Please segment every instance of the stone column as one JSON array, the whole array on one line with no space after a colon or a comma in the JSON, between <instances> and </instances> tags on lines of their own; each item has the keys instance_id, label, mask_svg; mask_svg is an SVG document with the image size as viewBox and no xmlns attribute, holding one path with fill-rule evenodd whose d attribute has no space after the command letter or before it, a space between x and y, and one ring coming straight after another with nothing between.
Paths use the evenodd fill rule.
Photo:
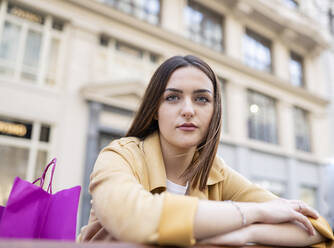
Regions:
<instances>
[{"instance_id":1,"label":"stone column","mask_svg":"<svg viewBox=\"0 0 334 248\"><path fill-rule=\"evenodd\" d=\"M244 143L247 138L247 121L248 111L247 106L248 108L247 101L247 91L245 87L239 84L229 81L226 85L226 90L228 93L227 100L228 126L228 131L231 136L236 142L240 143Z\"/></svg>"},{"instance_id":2,"label":"stone column","mask_svg":"<svg viewBox=\"0 0 334 248\"><path fill-rule=\"evenodd\" d=\"M184 14L183 16L185 5L186 7L186 1L184 0L169 0L167 1L161 1L162 4L161 9L161 27L165 29L183 36L184 28Z\"/></svg>"},{"instance_id":3,"label":"stone column","mask_svg":"<svg viewBox=\"0 0 334 248\"><path fill-rule=\"evenodd\" d=\"M231 16L226 16L224 20L224 26L225 28L224 33L224 37L225 51L227 55L238 60L242 61L243 56L242 52L242 48L243 44L242 44L244 33L244 27Z\"/></svg>"}]
</instances>

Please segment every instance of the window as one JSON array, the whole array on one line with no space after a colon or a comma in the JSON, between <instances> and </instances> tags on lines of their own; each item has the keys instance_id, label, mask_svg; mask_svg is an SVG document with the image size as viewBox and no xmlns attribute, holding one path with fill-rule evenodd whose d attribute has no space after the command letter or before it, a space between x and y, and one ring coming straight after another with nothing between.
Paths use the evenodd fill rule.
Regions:
<instances>
[{"instance_id":1,"label":"window","mask_svg":"<svg viewBox=\"0 0 334 248\"><path fill-rule=\"evenodd\" d=\"M276 101L272 98L262 94L249 90L248 93L248 132L249 138L271 143L278 144L277 124Z\"/></svg>"},{"instance_id":2,"label":"window","mask_svg":"<svg viewBox=\"0 0 334 248\"><path fill-rule=\"evenodd\" d=\"M121 53L138 58L142 58L143 56L143 50L142 50L138 48L122 42L116 41L115 46L117 51L121 52Z\"/></svg>"},{"instance_id":3,"label":"window","mask_svg":"<svg viewBox=\"0 0 334 248\"><path fill-rule=\"evenodd\" d=\"M107 77L111 77L115 79L122 80L120 79L137 81L148 80L151 76L156 68L162 57L160 54L142 47L137 46L136 43L129 41L122 41L109 36L106 34L101 34L99 38L93 64L94 68L94 76L95 80L103 80Z\"/></svg>"},{"instance_id":4,"label":"window","mask_svg":"<svg viewBox=\"0 0 334 248\"><path fill-rule=\"evenodd\" d=\"M253 68L263 71L272 72L272 64L271 45L271 41L252 31L248 29L247 28L244 38L243 52L244 56L244 63Z\"/></svg>"},{"instance_id":5,"label":"window","mask_svg":"<svg viewBox=\"0 0 334 248\"><path fill-rule=\"evenodd\" d=\"M160 0L96 0L103 3L121 11L125 13L135 17L139 19L155 25L159 24L160 20Z\"/></svg>"},{"instance_id":6,"label":"window","mask_svg":"<svg viewBox=\"0 0 334 248\"><path fill-rule=\"evenodd\" d=\"M307 204L313 208L315 208L317 207L316 203L317 201L316 196L317 198L317 189L314 187L306 185L302 185L300 188L300 194L299 199L303 201Z\"/></svg>"},{"instance_id":7,"label":"window","mask_svg":"<svg viewBox=\"0 0 334 248\"><path fill-rule=\"evenodd\" d=\"M219 80L221 84L222 96L222 131L225 133L229 132L228 131L228 119L227 102L226 85L226 80L224 78L218 77L218 81Z\"/></svg>"},{"instance_id":8,"label":"window","mask_svg":"<svg viewBox=\"0 0 334 248\"><path fill-rule=\"evenodd\" d=\"M291 83L295 86L302 87L304 86L304 77L303 62L303 58L299 55L293 52L291 52L290 55L290 61L289 65L290 75L290 79Z\"/></svg>"},{"instance_id":9,"label":"window","mask_svg":"<svg viewBox=\"0 0 334 248\"><path fill-rule=\"evenodd\" d=\"M295 141L295 145L296 149L307 152L311 152L310 137L310 127L309 123L308 112L300 108L296 107L294 107L294 121Z\"/></svg>"},{"instance_id":10,"label":"window","mask_svg":"<svg viewBox=\"0 0 334 248\"><path fill-rule=\"evenodd\" d=\"M109 48L121 55L124 55L135 59L144 60L142 59L147 60L154 64L158 63L161 57L161 56L153 52L149 51L146 50L131 44L118 40L111 38L104 34L101 34L99 38L99 42L100 46L105 48L107 49Z\"/></svg>"},{"instance_id":11,"label":"window","mask_svg":"<svg viewBox=\"0 0 334 248\"><path fill-rule=\"evenodd\" d=\"M55 18L41 14L35 11L12 4L6 1L2 1L0 5L8 11L2 15L4 20L0 28L2 31L0 41L0 76L32 83L37 84L43 84L51 86L55 86L58 69L58 64L60 48L60 44L62 37L63 22Z\"/></svg>"},{"instance_id":12,"label":"window","mask_svg":"<svg viewBox=\"0 0 334 248\"><path fill-rule=\"evenodd\" d=\"M285 183L280 181L276 181L267 179L255 179L251 181L253 182L257 185L273 193L277 196L280 197L284 197L286 190Z\"/></svg>"},{"instance_id":13,"label":"window","mask_svg":"<svg viewBox=\"0 0 334 248\"><path fill-rule=\"evenodd\" d=\"M223 20L222 16L200 5L192 0L189 0L187 5L184 11L185 22L186 28L186 37L194 41L205 45L216 50L221 51L223 50L223 28L222 26Z\"/></svg>"},{"instance_id":14,"label":"window","mask_svg":"<svg viewBox=\"0 0 334 248\"><path fill-rule=\"evenodd\" d=\"M43 123L35 122L0 116L0 166L2 173L0 173L0 205L5 205L15 178L17 176L30 181L40 176L48 161L48 156L50 148L50 139L51 129L50 125Z\"/></svg>"},{"instance_id":15,"label":"window","mask_svg":"<svg viewBox=\"0 0 334 248\"><path fill-rule=\"evenodd\" d=\"M295 0L283 0L284 4L288 7L292 9L297 9L299 7L299 3Z\"/></svg>"}]
</instances>

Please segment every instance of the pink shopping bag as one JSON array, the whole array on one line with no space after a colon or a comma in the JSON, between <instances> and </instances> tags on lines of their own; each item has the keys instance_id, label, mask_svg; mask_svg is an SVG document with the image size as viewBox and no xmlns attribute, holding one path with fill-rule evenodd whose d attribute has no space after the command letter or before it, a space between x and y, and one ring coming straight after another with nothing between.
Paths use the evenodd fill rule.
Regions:
<instances>
[{"instance_id":1,"label":"pink shopping bag","mask_svg":"<svg viewBox=\"0 0 334 248\"><path fill-rule=\"evenodd\" d=\"M75 240L77 213L81 187L78 186L60 191L52 195L52 182L57 159L53 159L46 167L41 177L37 179L32 183L25 181L16 176L6 207L0 207L0 237L5 238L47 239L64 240ZM49 184L46 191L42 188L45 181L45 177L48 170L52 165L52 170ZM39 181L39 186L34 184Z\"/></svg>"}]
</instances>

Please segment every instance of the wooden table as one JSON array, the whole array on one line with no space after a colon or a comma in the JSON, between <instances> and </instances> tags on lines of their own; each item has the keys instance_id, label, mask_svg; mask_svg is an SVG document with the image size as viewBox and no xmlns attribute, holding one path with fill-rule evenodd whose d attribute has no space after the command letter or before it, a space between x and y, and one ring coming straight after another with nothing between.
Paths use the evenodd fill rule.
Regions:
<instances>
[{"instance_id":1,"label":"wooden table","mask_svg":"<svg viewBox=\"0 0 334 248\"><path fill-rule=\"evenodd\" d=\"M60 241L38 240L29 240L11 239L13 240L5 239L0 239L0 248L60 248L117 248L146 248L161 247L163 246L143 245L131 243L117 242L105 242L83 243L79 243L64 241ZM215 248L219 247L223 248L227 248L229 246L218 246L200 245L196 245L192 247L203 248ZM243 246L249 248L264 248L269 246Z\"/></svg>"}]
</instances>

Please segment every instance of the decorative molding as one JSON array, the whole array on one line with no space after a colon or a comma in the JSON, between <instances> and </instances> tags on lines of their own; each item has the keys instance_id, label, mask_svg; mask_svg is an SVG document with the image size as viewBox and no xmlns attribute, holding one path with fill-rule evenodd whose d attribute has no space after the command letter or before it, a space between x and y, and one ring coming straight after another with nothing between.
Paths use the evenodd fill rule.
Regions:
<instances>
[{"instance_id":1,"label":"decorative molding","mask_svg":"<svg viewBox=\"0 0 334 248\"><path fill-rule=\"evenodd\" d=\"M146 85L141 82L125 82L117 81L119 82L114 82L99 84L95 84L97 83L87 85L81 88L80 93L83 97L86 100L101 103L110 106L112 106L132 111L137 111L140 102L143 96ZM129 99L133 99L130 102Z\"/></svg>"}]
</instances>

